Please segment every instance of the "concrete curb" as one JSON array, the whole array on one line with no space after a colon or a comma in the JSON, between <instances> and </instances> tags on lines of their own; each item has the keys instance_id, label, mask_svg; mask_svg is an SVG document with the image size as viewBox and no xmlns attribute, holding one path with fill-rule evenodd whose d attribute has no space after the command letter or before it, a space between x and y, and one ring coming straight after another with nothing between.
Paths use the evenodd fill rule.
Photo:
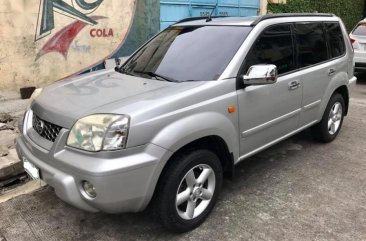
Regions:
<instances>
[{"instance_id":1,"label":"concrete curb","mask_svg":"<svg viewBox=\"0 0 366 241\"><path fill-rule=\"evenodd\" d=\"M18 157L15 149L10 149L8 155L1 157L0 158L0 182L12 177L16 176L24 172L23 166L21 161L20 161Z\"/></svg>"},{"instance_id":2,"label":"concrete curb","mask_svg":"<svg viewBox=\"0 0 366 241\"><path fill-rule=\"evenodd\" d=\"M46 183L40 180L33 180L28 182L23 185L21 185L14 189L8 191L1 195L0 196L0 203L2 203L19 196L32 193L43 188L48 185Z\"/></svg>"},{"instance_id":3,"label":"concrete curb","mask_svg":"<svg viewBox=\"0 0 366 241\"><path fill-rule=\"evenodd\" d=\"M24 176L24 171L22 161L18 159L18 157L14 145L14 139L19 135L19 131L17 130L19 117L20 118L28 106L31 100L21 100L18 92L14 91L6 91L0 90L0 190L5 186L10 185L17 180L20 176Z\"/></svg>"}]
</instances>

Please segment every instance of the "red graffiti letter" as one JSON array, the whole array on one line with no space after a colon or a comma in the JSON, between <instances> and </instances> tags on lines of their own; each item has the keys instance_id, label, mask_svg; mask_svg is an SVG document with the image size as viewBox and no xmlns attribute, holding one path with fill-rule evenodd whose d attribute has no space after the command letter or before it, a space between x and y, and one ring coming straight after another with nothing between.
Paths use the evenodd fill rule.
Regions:
<instances>
[{"instance_id":1,"label":"red graffiti letter","mask_svg":"<svg viewBox=\"0 0 366 241\"><path fill-rule=\"evenodd\" d=\"M113 38L113 31L114 30L110 29L109 30L108 36L112 36Z\"/></svg>"},{"instance_id":2,"label":"red graffiti letter","mask_svg":"<svg viewBox=\"0 0 366 241\"><path fill-rule=\"evenodd\" d=\"M95 33L96 29L91 29L90 32L90 36L94 38L95 37Z\"/></svg>"}]
</instances>

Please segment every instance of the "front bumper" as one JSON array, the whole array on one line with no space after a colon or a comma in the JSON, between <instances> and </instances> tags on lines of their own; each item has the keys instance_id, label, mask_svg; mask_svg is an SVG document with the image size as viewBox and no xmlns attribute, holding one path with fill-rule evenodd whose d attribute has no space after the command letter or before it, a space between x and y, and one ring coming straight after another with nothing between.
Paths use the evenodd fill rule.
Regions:
<instances>
[{"instance_id":1,"label":"front bumper","mask_svg":"<svg viewBox=\"0 0 366 241\"><path fill-rule=\"evenodd\" d=\"M90 153L72 149L65 146L68 131L63 129L50 149L48 150L38 145L30 138L25 134L16 139L16 149L20 159L24 157L35 166L40 169L41 177L44 181L55 189L56 194L59 198L72 205L81 209L92 212L101 211L109 213L132 212L142 211L150 201L160 174L166 162L172 153L158 146L151 144L140 146L119 151L108 152ZM81 183L85 180L93 184L98 195L93 199L87 196L83 190Z\"/></svg>"}]
</instances>

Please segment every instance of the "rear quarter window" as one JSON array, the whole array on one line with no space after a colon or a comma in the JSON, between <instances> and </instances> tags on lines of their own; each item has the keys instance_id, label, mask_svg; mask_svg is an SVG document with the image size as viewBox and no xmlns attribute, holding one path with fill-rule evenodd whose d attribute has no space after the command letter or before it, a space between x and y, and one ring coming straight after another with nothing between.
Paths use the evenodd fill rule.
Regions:
<instances>
[{"instance_id":1,"label":"rear quarter window","mask_svg":"<svg viewBox=\"0 0 366 241\"><path fill-rule=\"evenodd\" d=\"M326 30L328 37L329 44L331 57L334 58L341 56L345 53L345 45L343 35L339 23L325 23Z\"/></svg>"}]
</instances>

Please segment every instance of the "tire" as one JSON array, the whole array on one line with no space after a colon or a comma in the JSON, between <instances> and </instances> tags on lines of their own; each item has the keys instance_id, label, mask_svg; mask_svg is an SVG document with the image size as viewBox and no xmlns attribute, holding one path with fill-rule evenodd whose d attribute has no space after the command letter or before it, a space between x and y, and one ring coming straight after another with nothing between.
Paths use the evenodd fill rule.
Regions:
<instances>
[{"instance_id":1,"label":"tire","mask_svg":"<svg viewBox=\"0 0 366 241\"><path fill-rule=\"evenodd\" d=\"M326 108L321 121L317 124L311 129L313 136L318 140L322 142L327 143L333 141L337 136L342 126L344 117L345 109L345 105L344 100L341 94L335 92L331 98Z\"/></svg>"},{"instance_id":2,"label":"tire","mask_svg":"<svg viewBox=\"0 0 366 241\"><path fill-rule=\"evenodd\" d=\"M155 203L155 211L164 227L170 231L180 233L194 229L204 222L212 210L217 200L221 188L223 177L222 167L219 159L214 153L208 150L194 150L186 154L176 156L171 163L163 173L159 181ZM199 180L206 180L202 182Z\"/></svg>"}]
</instances>

